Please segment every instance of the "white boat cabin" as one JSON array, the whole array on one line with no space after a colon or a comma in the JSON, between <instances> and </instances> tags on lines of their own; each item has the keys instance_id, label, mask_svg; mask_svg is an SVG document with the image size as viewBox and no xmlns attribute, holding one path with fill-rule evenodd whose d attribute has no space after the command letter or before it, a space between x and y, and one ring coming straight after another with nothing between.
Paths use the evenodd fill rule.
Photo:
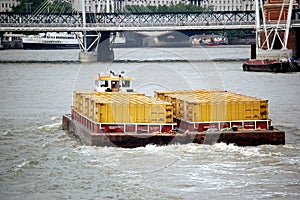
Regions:
<instances>
[{"instance_id":1,"label":"white boat cabin","mask_svg":"<svg viewBox=\"0 0 300 200\"><path fill-rule=\"evenodd\" d=\"M95 84L94 91L99 92L134 92L134 91L131 87L131 80L133 80L132 78L124 76L124 72L121 72L121 74L115 74L114 72L110 71L110 74L99 74L95 81Z\"/></svg>"}]
</instances>

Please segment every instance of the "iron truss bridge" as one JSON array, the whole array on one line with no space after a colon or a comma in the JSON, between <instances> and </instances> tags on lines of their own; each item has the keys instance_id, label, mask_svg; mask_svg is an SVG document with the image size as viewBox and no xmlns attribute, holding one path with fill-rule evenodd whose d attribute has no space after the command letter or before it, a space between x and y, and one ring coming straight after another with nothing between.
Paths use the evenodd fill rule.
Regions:
<instances>
[{"instance_id":1,"label":"iron truss bridge","mask_svg":"<svg viewBox=\"0 0 300 200\"><path fill-rule=\"evenodd\" d=\"M154 31L207 30L240 29L255 29L255 11L221 11L217 12L203 12L153 13L86 13L86 25L84 28L82 14L37 14L27 13L23 14L11 13L0 13L0 32L9 31L91 31L110 31L114 32L121 31ZM293 10L292 19L292 27L300 27L299 18L300 20L300 10Z\"/></svg>"},{"instance_id":2,"label":"iron truss bridge","mask_svg":"<svg viewBox=\"0 0 300 200\"><path fill-rule=\"evenodd\" d=\"M181 30L208 30L237 29L255 29L255 11L225 11L223 12L191 12L185 13L181 12L175 13L102 13L86 13L86 26L84 27L82 14L38 14L34 15L30 13L21 14L13 13L0 13L0 31L158 31Z\"/></svg>"}]
</instances>

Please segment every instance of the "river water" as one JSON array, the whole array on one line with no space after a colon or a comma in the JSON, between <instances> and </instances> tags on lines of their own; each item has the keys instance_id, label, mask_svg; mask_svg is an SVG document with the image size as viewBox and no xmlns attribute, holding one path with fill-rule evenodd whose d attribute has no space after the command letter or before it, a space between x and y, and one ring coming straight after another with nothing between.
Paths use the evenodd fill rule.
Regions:
<instances>
[{"instance_id":1,"label":"river water","mask_svg":"<svg viewBox=\"0 0 300 200\"><path fill-rule=\"evenodd\" d=\"M300 126L298 122L300 115L300 83L300 73L283 74L242 72L241 64L250 56L250 47L240 46L229 46L227 47L197 48L175 48L115 49L116 61L111 63L78 63L78 50L31 51L27 50L9 50L0 52L0 195L0 199L177 199L300 199ZM73 90L91 90L93 86L93 79L98 73L111 70L118 72L123 71L134 78L133 86L137 91L153 96L153 90L172 89L210 89L217 88L257 97L269 100L269 115L275 127L286 131L286 145L273 146L265 145L254 147L238 147L231 144L200 145L196 144L159 146L149 145L145 147L130 149L111 147L96 147L86 146L66 133L61 128L61 115L70 112Z\"/></svg>"}]
</instances>

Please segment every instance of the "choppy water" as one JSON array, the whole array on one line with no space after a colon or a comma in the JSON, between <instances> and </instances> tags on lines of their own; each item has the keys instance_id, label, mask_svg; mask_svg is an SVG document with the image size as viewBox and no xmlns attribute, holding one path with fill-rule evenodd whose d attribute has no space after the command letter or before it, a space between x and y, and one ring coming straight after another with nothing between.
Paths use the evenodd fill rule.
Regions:
<instances>
[{"instance_id":1,"label":"choppy water","mask_svg":"<svg viewBox=\"0 0 300 200\"><path fill-rule=\"evenodd\" d=\"M77 50L47 51L35 51L13 50L0 52L0 199L299 199L300 179L300 129L298 121L300 117L300 86L300 73L279 74L242 72L241 68L242 60L250 56L250 48L236 47L232 48L134 49L115 49L116 63L94 63L84 64L77 62L78 54ZM211 146L191 144L185 145L155 146L151 145L141 148L129 149L85 146L61 130L61 116L69 112L72 101L72 90L89 90L93 84L93 76L105 70L124 71L135 78L134 86L138 91L151 95L155 89L181 89L220 88L269 100L269 115L276 127L286 131L287 144L276 146L264 145L256 147L238 147L233 145L217 144ZM140 62L146 60L152 62Z\"/></svg>"}]
</instances>

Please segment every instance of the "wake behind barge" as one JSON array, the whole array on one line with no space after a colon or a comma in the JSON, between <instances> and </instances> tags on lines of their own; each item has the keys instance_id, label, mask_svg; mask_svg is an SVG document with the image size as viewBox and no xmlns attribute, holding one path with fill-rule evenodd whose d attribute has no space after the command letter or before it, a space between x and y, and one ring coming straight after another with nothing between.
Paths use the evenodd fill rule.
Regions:
<instances>
[{"instance_id":1,"label":"wake behind barge","mask_svg":"<svg viewBox=\"0 0 300 200\"><path fill-rule=\"evenodd\" d=\"M266 144L276 145L285 144L285 132L278 130L274 130L271 121L268 117L268 101L266 100L221 90L202 90L156 91L154 97L149 97L139 93L135 93L130 87L131 78L120 75L111 74L109 75L100 75L95 82L95 86L94 91L88 92L74 92L73 105L71 108L71 114L64 115L62 119L62 128L77 137L86 145L105 146L114 146L127 148L131 148L143 146L150 144L160 145L196 143L201 144L213 144L217 142L232 143L241 146L254 146Z\"/></svg>"}]
</instances>

